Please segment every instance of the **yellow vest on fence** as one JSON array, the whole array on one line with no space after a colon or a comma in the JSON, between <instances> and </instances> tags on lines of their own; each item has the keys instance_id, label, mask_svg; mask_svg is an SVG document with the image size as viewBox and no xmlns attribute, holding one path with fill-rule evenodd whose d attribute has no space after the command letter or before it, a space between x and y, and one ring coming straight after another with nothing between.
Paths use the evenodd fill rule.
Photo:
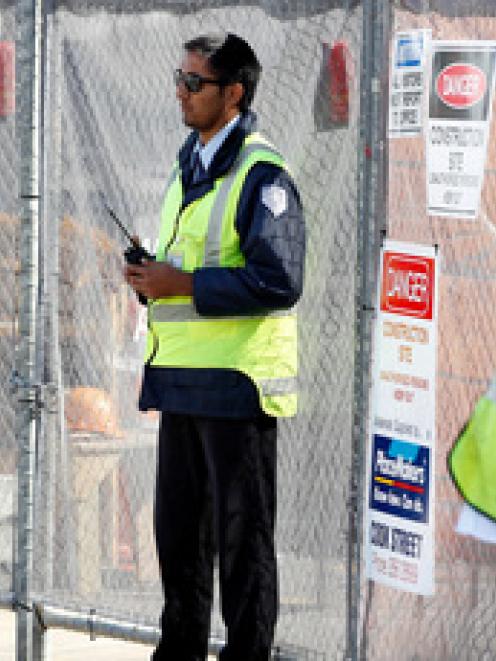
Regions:
<instances>
[{"instance_id":1,"label":"yellow vest on fence","mask_svg":"<svg viewBox=\"0 0 496 661\"><path fill-rule=\"evenodd\" d=\"M151 367L230 368L246 374L257 387L262 409L271 416L290 416L296 413L297 333L295 310L282 310L256 316L206 317L197 313L192 298L182 296L158 299L149 302L146 361ZM257 163L266 162L284 166L283 160L259 134L252 134L247 137L238 157L230 171L215 181L213 189L201 198L194 201L181 211L183 189L177 165L163 203L157 257L158 261L169 261L189 273L203 266L242 267L246 263L240 248L235 222L240 193L249 170ZM174 242L167 250L167 245L175 234Z\"/></svg>"},{"instance_id":2,"label":"yellow vest on fence","mask_svg":"<svg viewBox=\"0 0 496 661\"><path fill-rule=\"evenodd\" d=\"M496 381L493 381L488 391L477 403L474 411L467 425L460 435L448 456L448 465L453 479L463 498L471 505L490 518L496 520Z\"/></svg>"}]
</instances>

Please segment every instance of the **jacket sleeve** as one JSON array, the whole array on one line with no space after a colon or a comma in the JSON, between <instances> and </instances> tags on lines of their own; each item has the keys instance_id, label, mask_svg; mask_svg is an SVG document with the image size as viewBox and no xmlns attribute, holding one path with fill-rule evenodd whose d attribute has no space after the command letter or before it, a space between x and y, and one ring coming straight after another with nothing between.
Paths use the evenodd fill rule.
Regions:
<instances>
[{"instance_id":1,"label":"jacket sleeve","mask_svg":"<svg viewBox=\"0 0 496 661\"><path fill-rule=\"evenodd\" d=\"M245 258L245 265L241 267L205 267L195 270L193 277L193 298L198 313L207 316L249 315L264 313L271 310L288 308L295 304L302 292L305 251L305 229L301 202L293 181L285 171L271 164L256 164L248 174L240 197L236 222L236 226L240 239L240 248Z\"/></svg>"}]
</instances>

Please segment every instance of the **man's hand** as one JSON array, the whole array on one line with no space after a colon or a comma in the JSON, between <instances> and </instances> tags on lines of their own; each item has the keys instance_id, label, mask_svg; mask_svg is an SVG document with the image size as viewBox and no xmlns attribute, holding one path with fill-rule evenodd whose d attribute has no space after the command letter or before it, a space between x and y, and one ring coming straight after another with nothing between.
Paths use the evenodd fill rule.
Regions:
<instances>
[{"instance_id":1,"label":"man's hand","mask_svg":"<svg viewBox=\"0 0 496 661\"><path fill-rule=\"evenodd\" d=\"M141 294L149 299L154 299L175 296L191 296L193 292L193 278L192 274L177 269L166 262L146 261L139 265L133 265L127 264L124 269L124 276L127 283L133 288L136 293Z\"/></svg>"}]
</instances>

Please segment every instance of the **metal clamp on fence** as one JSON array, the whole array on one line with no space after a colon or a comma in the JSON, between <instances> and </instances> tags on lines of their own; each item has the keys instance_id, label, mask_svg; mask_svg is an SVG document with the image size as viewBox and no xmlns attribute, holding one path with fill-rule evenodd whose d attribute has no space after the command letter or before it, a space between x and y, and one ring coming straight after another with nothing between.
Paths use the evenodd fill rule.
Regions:
<instances>
[{"instance_id":1,"label":"metal clamp on fence","mask_svg":"<svg viewBox=\"0 0 496 661\"><path fill-rule=\"evenodd\" d=\"M22 611L25 612L30 613L34 611L33 605L29 605L19 600L15 597L14 598L12 602L12 610L16 612Z\"/></svg>"},{"instance_id":2,"label":"metal clamp on fence","mask_svg":"<svg viewBox=\"0 0 496 661\"><path fill-rule=\"evenodd\" d=\"M30 403L33 411L38 413L42 408L52 413L56 411L57 403L57 387L53 384L46 384L38 383L30 384L24 381L17 370L13 370L9 380L10 389L11 394L19 396L17 401L20 403ZM22 392L23 394L19 395Z\"/></svg>"}]
</instances>

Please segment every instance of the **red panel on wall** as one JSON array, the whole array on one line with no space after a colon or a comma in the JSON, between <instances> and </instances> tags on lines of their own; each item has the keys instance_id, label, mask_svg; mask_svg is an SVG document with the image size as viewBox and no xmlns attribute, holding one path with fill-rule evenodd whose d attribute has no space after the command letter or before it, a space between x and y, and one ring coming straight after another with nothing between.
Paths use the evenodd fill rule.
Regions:
<instances>
[{"instance_id":1,"label":"red panel on wall","mask_svg":"<svg viewBox=\"0 0 496 661\"><path fill-rule=\"evenodd\" d=\"M329 75L330 107L330 112L331 120L336 123L348 123L349 119L349 111L350 55L346 43L339 41L334 44L330 50L328 59Z\"/></svg>"}]
</instances>

